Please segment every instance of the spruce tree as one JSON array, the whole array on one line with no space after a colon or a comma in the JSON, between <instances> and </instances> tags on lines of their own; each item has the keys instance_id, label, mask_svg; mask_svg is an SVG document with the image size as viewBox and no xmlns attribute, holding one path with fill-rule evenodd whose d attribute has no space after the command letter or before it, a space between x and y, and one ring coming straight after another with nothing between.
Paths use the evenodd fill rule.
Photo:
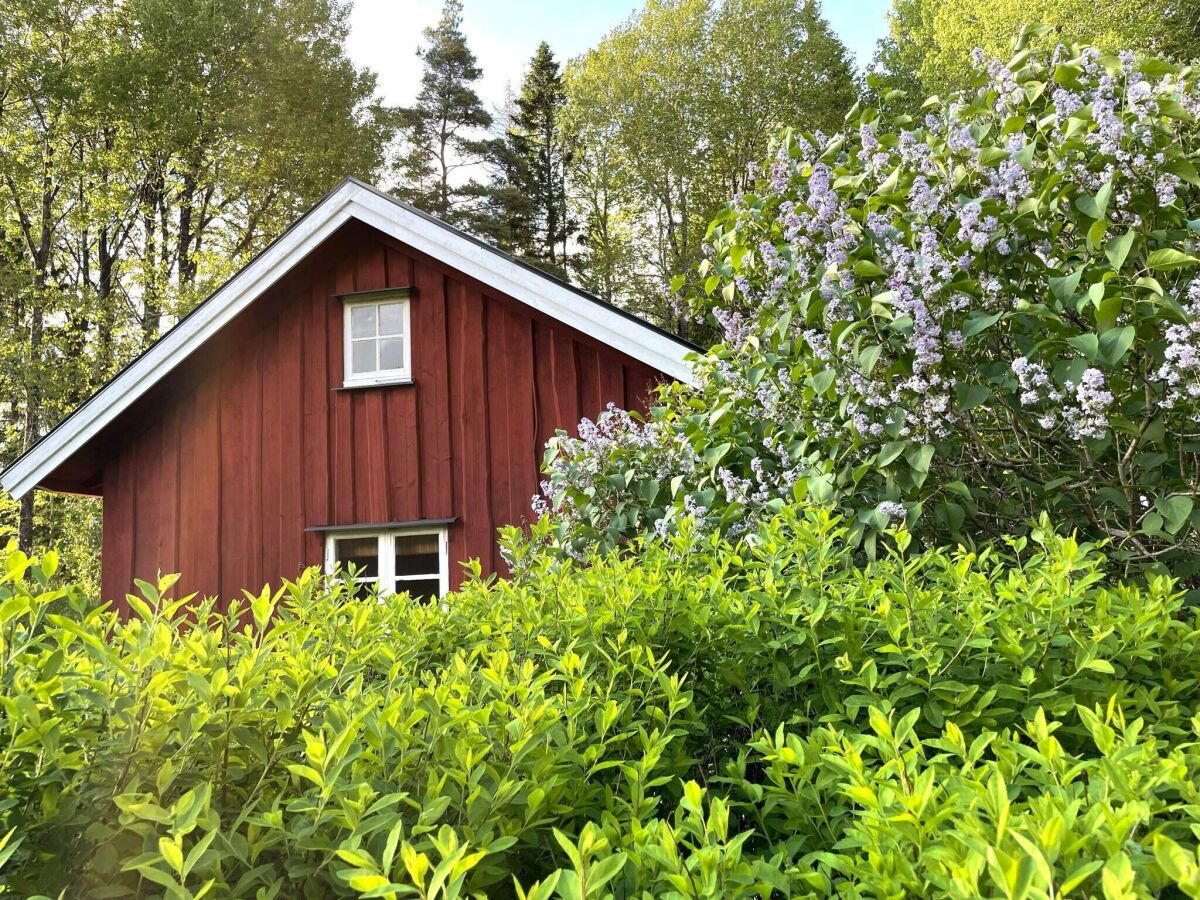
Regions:
<instances>
[{"instance_id":1,"label":"spruce tree","mask_svg":"<svg viewBox=\"0 0 1200 900\"><path fill-rule=\"evenodd\" d=\"M493 186L492 202L493 214L487 228L490 237L519 256L560 275L565 274L566 244L574 229L567 213L565 174L570 155L562 124L562 113L566 98L560 67L547 43L543 41L538 47L525 74L519 94L512 104L502 146L498 148L499 176Z\"/></svg>"},{"instance_id":2,"label":"spruce tree","mask_svg":"<svg viewBox=\"0 0 1200 900\"><path fill-rule=\"evenodd\" d=\"M423 31L426 45L417 51L424 64L420 91L413 106L399 110L402 148L394 163L399 180L392 190L397 196L446 221L471 228L488 189L471 178L464 181L459 174L483 166L494 154L496 142L482 135L493 121L473 86L483 75L461 29L463 4L458 0L446 0L438 24Z\"/></svg>"}]
</instances>

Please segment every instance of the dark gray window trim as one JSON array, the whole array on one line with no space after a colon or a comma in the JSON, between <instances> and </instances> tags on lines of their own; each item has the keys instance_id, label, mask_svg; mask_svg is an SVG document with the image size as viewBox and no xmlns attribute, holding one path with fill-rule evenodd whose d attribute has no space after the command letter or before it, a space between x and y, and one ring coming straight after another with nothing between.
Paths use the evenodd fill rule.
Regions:
<instances>
[{"instance_id":1,"label":"dark gray window trim","mask_svg":"<svg viewBox=\"0 0 1200 900\"><path fill-rule=\"evenodd\" d=\"M379 523L362 523L346 525L322 525L306 527L304 532L334 533L343 532L406 530L406 529L427 528L451 525L457 521L457 517L437 519L426 519Z\"/></svg>"},{"instance_id":2,"label":"dark gray window trim","mask_svg":"<svg viewBox=\"0 0 1200 900\"><path fill-rule=\"evenodd\" d=\"M415 386L417 382L411 378L388 381L383 381L367 384L353 384L336 386L330 388L330 392L360 391L384 388L411 387Z\"/></svg>"},{"instance_id":3,"label":"dark gray window trim","mask_svg":"<svg viewBox=\"0 0 1200 900\"><path fill-rule=\"evenodd\" d=\"M398 297L411 297L414 292L413 288L409 286L399 286L395 287L336 294L335 297L341 300L350 302L361 301L367 301L377 297L382 298L391 296Z\"/></svg>"}]
</instances>

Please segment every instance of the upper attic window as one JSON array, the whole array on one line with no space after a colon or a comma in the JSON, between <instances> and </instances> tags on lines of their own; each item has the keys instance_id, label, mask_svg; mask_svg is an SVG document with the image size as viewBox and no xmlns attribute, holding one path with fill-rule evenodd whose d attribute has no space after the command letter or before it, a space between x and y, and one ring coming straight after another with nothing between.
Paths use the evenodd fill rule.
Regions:
<instances>
[{"instance_id":1,"label":"upper attic window","mask_svg":"<svg viewBox=\"0 0 1200 900\"><path fill-rule=\"evenodd\" d=\"M406 290L344 300L344 387L409 382L411 378L411 351L410 302Z\"/></svg>"}]
</instances>

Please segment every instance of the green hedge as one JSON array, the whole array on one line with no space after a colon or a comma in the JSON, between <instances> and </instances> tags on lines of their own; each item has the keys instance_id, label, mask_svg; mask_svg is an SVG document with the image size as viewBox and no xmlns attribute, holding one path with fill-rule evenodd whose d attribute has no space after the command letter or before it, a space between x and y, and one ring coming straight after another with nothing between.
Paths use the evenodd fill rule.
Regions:
<instances>
[{"instance_id":1,"label":"green hedge","mask_svg":"<svg viewBox=\"0 0 1200 900\"><path fill-rule=\"evenodd\" d=\"M843 526L826 511L785 512L736 546L689 529L628 556L564 565L510 543L519 574L510 582L473 582L438 606L354 600L312 575L221 614L205 603L188 612L147 584L128 623L89 605L77 589L50 589L55 560L31 561L10 547L0 581L0 881L15 896L124 897L551 896L1150 896L1179 889L1198 897L1200 630L1167 578L1113 585L1101 573L1101 554L1043 526L1002 550L910 553L856 568Z\"/></svg>"}]
</instances>

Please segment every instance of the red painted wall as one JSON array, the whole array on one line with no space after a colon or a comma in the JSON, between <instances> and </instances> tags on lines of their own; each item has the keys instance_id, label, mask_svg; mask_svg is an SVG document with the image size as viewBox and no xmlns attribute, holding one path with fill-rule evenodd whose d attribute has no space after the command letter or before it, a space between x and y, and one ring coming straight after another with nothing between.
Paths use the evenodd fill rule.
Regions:
<instances>
[{"instance_id":1,"label":"red painted wall","mask_svg":"<svg viewBox=\"0 0 1200 900\"><path fill-rule=\"evenodd\" d=\"M183 573L178 591L234 597L322 562L323 538L306 527L457 517L449 533L453 584L459 580L458 561L479 557L486 571L504 571L494 540L497 526L528 520L545 442L558 428L572 430L582 416L594 417L609 402L643 410L652 387L667 377L359 223L350 223L261 298L109 428L101 455L104 522L102 570L104 597L120 601L136 577L152 581L160 571ZM413 385L342 390L342 312L340 294L392 287L411 287Z\"/></svg>"}]
</instances>

